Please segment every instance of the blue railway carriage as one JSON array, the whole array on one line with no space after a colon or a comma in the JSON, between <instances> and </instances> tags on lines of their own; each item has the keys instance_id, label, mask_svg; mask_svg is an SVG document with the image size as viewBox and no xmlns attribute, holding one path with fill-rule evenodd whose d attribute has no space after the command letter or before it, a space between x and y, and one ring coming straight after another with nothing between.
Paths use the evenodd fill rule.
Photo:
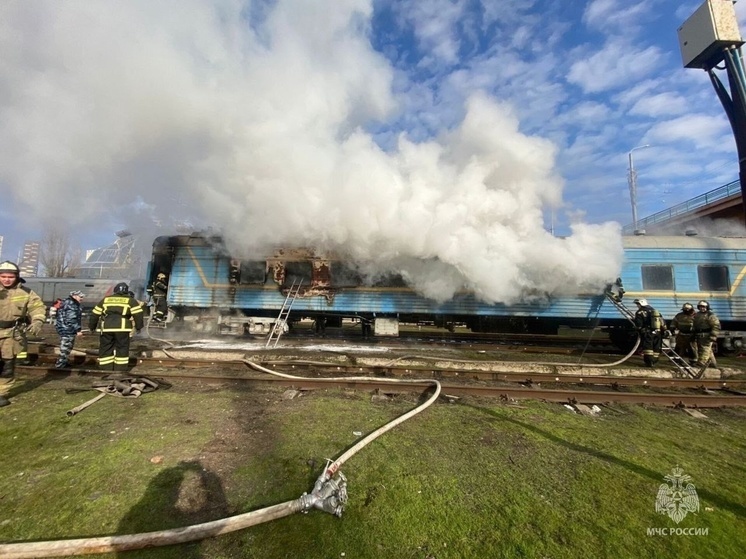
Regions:
<instances>
[{"instance_id":1,"label":"blue railway carriage","mask_svg":"<svg viewBox=\"0 0 746 559\"><path fill-rule=\"evenodd\" d=\"M630 337L630 323L604 295L604 286L599 286L598 291L561 297L543 293L527 293L521 302L510 305L484 303L468 293L460 293L447 302L439 303L416 294L399 275L363 276L356 266L328 255L321 255L306 249L287 249L244 260L233 258L226 251L220 238L195 234L156 238L147 281L152 281L157 273L164 272L169 278L168 301L171 324L209 334L264 334L279 317L283 305L291 303L288 322L309 319L329 326L340 325L344 318L360 322L363 334L397 336L399 323L428 323L446 327L465 325L474 331L556 333L560 326L579 328L600 327L608 330L611 338L621 344ZM669 321L685 302L709 301L723 323L723 346L730 348L739 343L745 330L746 293L742 284L746 262L746 240L733 238L657 237L624 237L625 255L621 276L627 292L624 301L633 310L632 299L645 296Z\"/></svg>"},{"instance_id":2,"label":"blue railway carriage","mask_svg":"<svg viewBox=\"0 0 746 559\"><path fill-rule=\"evenodd\" d=\"M637 309L631 302L636 298L646 298L651 305L660 311L666 321L670 321L681 309L682 305L688 302L696 307L698 301L705 300L709 302L712 311L719 317L722 327L718 344L718 350L726 354L741 349L746 331L746 287L744 280L746 273L746 237L654 236L633 236L624 238L625 258L621 275L626 292L623 300L631 310ZM623 336L623 329L619 329L611 335Z\"/></svg>"}]
</instances>

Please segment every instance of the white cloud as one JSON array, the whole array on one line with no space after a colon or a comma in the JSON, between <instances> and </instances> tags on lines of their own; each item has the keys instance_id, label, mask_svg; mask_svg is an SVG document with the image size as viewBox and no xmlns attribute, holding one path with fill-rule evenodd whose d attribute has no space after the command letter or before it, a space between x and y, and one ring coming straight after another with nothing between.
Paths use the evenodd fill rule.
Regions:
<instances>
[{"instance_id":1,"label":"white cloud","mask_svg":"<svg viewBox=\"0 0 746 559\"><path fill-rule=\"evenodd\" d=\"M585 92L596 93L627 86L650 75L659 64L662 57L660 49L654 46L639 48L618 39L613 39L606 43L602 49L581 60L572 64L567 77L568 81L581 87Z\"/></svg>"},{"instance_id":2,"label":"white cloud","mask_svg":"<svg viewBox=\"0 0 746 559\"><path fill-rule=\"evenodd\" d=\"M688 109L686 100L681 96L673 92L666 92L655 95L648 96L637 101L629 111L631 114L647 116L655 118L684 114Z\"/></svg>"},{"instance_id":3,"label":"white cloud","mask_svg":"<svg viewBox=\"0 0 746 559\"><path fill-rule=\"evenodd\" d=\"M712 147L719 143L723 135L728 129L728 121L723 117L713 117L702 115L688 115L660 122L651 127L645 138L652 143L663 142L682 141L696 147Z\"/></svg>"}]
</instances>

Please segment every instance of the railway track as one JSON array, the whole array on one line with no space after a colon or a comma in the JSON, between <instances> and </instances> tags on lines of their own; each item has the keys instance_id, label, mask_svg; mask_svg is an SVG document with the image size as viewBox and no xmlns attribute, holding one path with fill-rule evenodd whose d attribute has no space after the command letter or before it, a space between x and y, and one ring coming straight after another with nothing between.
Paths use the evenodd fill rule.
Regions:
<instances>
[{"instance_id":1,"label":"railway track","mask_svg":"<svg viewBox=\"0 0 746 559\"><path fill-rule=\"evenodd\" d=\"M600 375L554 374L538 373L534 374L446 369L354 365L348 366L269 361L257 364L295 377L282 378L252 370L245 361L223 361L212 359L172 359L140 358L130 375L142 375L174 382L262 383L302 390L338 388L358 390L373 390L385 394L428 390L433 384L431 379L440 381L444 394L453 397L472 396L499 399L503 401L533 399L572 404L598 404L621 403L649 404L687 408L701 408L746 405L746 380L649 378ZM61 371L48 366L19 366L19 372L35 376L60 376L74 374L82 376L101 377L112 373L85 367ZM195 369L204 370L198 374Z\"/></svg>"}]
</instances>

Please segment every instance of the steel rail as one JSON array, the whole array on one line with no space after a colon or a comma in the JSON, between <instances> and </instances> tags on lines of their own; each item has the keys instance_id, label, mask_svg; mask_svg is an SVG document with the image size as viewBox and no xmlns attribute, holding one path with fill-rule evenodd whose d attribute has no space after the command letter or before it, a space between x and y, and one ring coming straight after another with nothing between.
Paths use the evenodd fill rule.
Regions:
<instances>
[{"instance_id":1,"label":"steel rail","mask_svg":"<svg viewBox=\"0 0 746 559\"><path fill-rule=\"evenodd\" d=\"M302 370L311 375L328 374L338 375L342 374L359 375L366 372L371 375L390 376L395 378L418 377L431 377L437 380L464 380L518 383L528 385L555 384L599 385L610 386L616 389L621 386L637 386L661 388L705 389L746 388L746 378L738 379L705 379L645 377L605 375L585 375L577 373L564 373L557 371L562 367L556 367L553 373L497 371L428 367L349 365L293 362L260 361L257 363L269 368L278 366L278 371L295 372ZM246 365L240 360L145 358L137 358L137 366L188 369L222 366L242 371L246 371ZM18 370L65 374L72 372L79 374L112 374L96 369L70 369L60 370L49 367L33 366L20 366ZM219 377L210 377L218 380L241 380L233 374ZM577 369L583 366L568 364L568 369ZM208 378L205 374L197 378Z\"/></svg>"},{"instance_id":2,"label":"steel rail","mask_svg":"<svg viewBox=\"0 0 746 559\"><path fill-rule=\"evenodd\" d=\"M463 396L467 395L508 400L535 399L553 402L593 404L616 403L652 404L677 407L701 407L746 406L746 395L738 393L726 395L709 391L705 394L677 393L658 393L586 390L573 389L567 390L536 388L520 386L492 386L461 384L442 384L443 393L454 396ZM418 382L416 380L404 385L385 378L363 381L316 378L288 379L264 376L192 374L162 374L151 370L138 372L144 375L166 380L196 380L204 382L233 382L269 384L303 390L327 388L338 388L358 390L365 388L385 393L397 393L428 390L433 384L425 380ZM99 376L111 375L111 371L89 370L79 369L75 373ZM39 369L43 372L60 372L55 369Z\"/></svg>"}]
</instances>

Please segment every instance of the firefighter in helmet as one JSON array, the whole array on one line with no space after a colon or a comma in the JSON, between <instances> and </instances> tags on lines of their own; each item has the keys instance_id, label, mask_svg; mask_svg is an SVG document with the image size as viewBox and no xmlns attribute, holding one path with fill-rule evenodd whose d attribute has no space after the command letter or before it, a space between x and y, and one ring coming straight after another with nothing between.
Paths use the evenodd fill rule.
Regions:
<instances>
[{"instance_id":1,"label":"firefighter in helmet","mask_svg":"<svg viewBox=\"0 0 746 559\"><path fill-rule=\"evenodd\" d=\"M670 324L670 328L675 334L675 346L674 350L679 356L696 361L698 353L694 331L694 324L695 310L693 305L689 303L684 303L680 312L675 315Z\"/></svg>"},{"instance_id":2,"label":"firefighter in helmet","mask_svg":"<svg viewBox=\"0 0 746 559\"><path fill-rule=\"evenodd\" d=\"M168 287L166 273L157 273L156 280L149 285L146 290L148 294L153 298L154 310L153 320L157 322L165 322L168 310L167 305L167 293Z\"/></svg>"},{"instance_id":3,"label":"firefighter in helmet","mask_svg":"<svg viewBox=\"0 0 746 559\"><path fill-rule=\"evenodd\" d=\"M704 300L698 302L697 306L698 312L694 315L693 322L693 330L696 341L698 359L694 365L700 367L702 374L709 364L712 356L712 344L717 341L718 334L720 333L721 325L719 320L715 313L711 311L709 303Z\"/></svg>"},{"instance_id":4,"label":"firefighter in helmet","mask_svg":"<svg viewBox=\"0 0 746 559\"><path fill-rule=\"evenodd\" d=\"M101 370L127 371L128 367L129 357L130 335L133 323L138 333L143 328L143 309L139 302L130 294L129 286L123 282L115 286L112 294L104 297L92 310L89 321L89 327L92 332L100 331L100 339L98 363Z\"/></svg>"},{"instance_id":5,"label":"firefighter in helmet","mask_svg":"<svg viewBox=\"0 0 746 559\"><path fill-rule=\"evenodd\" d=\"M46 318L46 308L40 297L33 291L23 285L24 281L20 276L20 270L15 263L8 261L0 262L0 407L9 405L8 394L15 378L15 366L17 357L26 353L27 344L26 335L38 336Z\"/></svg>"},{"instance_id":6,"label":"firefighter in helmet","mask_svg":"<svg viewBox=\"0 0 746 559\"><path fill-rule=\"evenodd\" d=\"M643 359L646 366L653 367L658 360L662 347L663 336L666 331L666 326L661 314L648 303L646 299L635 299L634 302L637 305L638 309L634 317L634 321L642 340Z\"/></svg>"}]
</instances>

